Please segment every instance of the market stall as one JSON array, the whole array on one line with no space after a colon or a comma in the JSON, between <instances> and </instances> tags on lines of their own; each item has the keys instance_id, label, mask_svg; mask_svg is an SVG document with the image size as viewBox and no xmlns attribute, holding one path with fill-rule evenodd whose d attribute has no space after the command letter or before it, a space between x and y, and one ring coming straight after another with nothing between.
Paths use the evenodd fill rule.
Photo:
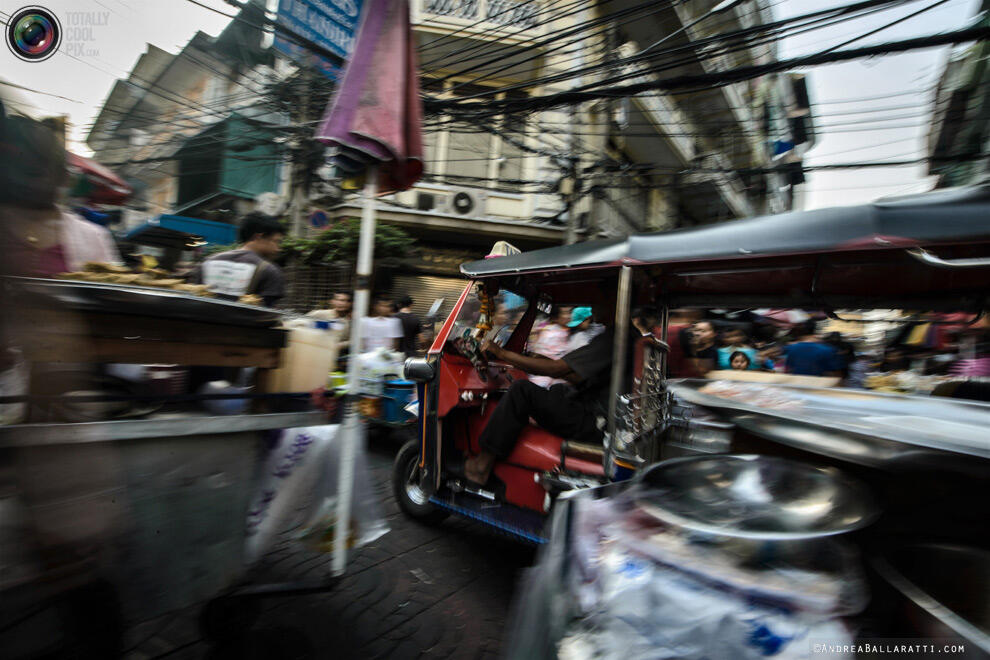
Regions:
<instances>
[{"instance_id":1,"label":"market stall","mask_svg":"<svg viewBox=\"0 0 990 660\"><path fill-rule=\"evenodd\" d=\"M9 344L17 347L24 367L21 389L6 387L3 398L8 426L0 426L0 452L5 494L0 500L0 522L6 551L0 558L0 627L16 641L23 612L44 611L44 605L92 584L108 585L97 598L64 611L69 618L104 613L100 623L113 636L114 619L128 625L230 593L267 546L249 538L262 529L267 543L291 515L309 515L312 535L333 527L320 503L302 499L305 490L331 493L320 467L333 454L337 425L328 425L328 411L312 407L310 390L277 390L272 374L282 366L281 383L299 384L290 372L291 333L276 310L213 299L181 290L104 282L10 278L3 282L5 298L17 312L9 322ZM197 368L239 374L240 386L217 387L215 381L198 388L189 375ZM300 589L329 588L330 582L314 585L286 585L282 592L295 593ZM137 381L109 374L143 373ZM326 384L329 369L324 370L317 387ZM42 625L30 617L24 625Z\"/></svg>"}]
</instances>

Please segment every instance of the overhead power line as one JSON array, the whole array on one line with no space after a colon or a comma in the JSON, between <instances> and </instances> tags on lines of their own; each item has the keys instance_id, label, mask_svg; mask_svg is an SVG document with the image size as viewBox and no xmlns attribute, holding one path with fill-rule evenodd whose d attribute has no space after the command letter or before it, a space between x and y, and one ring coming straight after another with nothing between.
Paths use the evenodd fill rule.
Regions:
<instances>
[{"instance_id":1,"label":"overhead power line","mask_svg":"<svg viewBox=\"0 0 990 660\"><path fill-rule=\"evenodd\" d=\"M644 68L658 70L674 68L680 65L703 59L710 59L724 53L707 53L702 55L698 52L701 47L737 40L753 38L777 31L768 41L774 42L780 37L779 29L803 21L826 21L836 18L854 18L861 13L915 0L861 0L850 4L811 12L768 23L716 34L669 47L643 55L636 55L616 61L607 56L597 63L564 72L544 76L515 85L501 88L502 91L556 83L586 75L595 71L636 64L644 64ZM480 99L491 97L490 91L467 95L462 95L459 100ZM741 45L737 44L734 50L747 49L759 45L743 41ZM570 91L580 91L596 86L599 82ZM672 55L682 55L681 61L669 61ZM623 77L635 77L643 73L638 71ZM617 78L604 81L610 83L619 82ZM562 38L559 33L550 39ZM530 59L540 58L539 53ZM653 63L652 68L647 63Z\"/></svg>"},{"instance_id":2,"label":"overhead power line","mask_svg":"<svg viewBox=\"0 0 990 660\"><path fill-rule=\"evenodd\" d=\"M715 87L757 78L769 74L804 67L821 65L896 53L981 40L990 38L990 26L973 28L845 50L813 54L765 64L740 67L712 73L684 75L629 85L619 86L599 91L571 91L539 96L533 96L520 100L516 99L494 100L483 104L486 111L499 114L507 112L534 111L610 98L630 96L653 90L695 90L700 88ZM466 109L477 112L478 104L464 103L456 99L440 99L428 97L423 104L428 112L455 112Z\"/></svg>"}]
</instances>

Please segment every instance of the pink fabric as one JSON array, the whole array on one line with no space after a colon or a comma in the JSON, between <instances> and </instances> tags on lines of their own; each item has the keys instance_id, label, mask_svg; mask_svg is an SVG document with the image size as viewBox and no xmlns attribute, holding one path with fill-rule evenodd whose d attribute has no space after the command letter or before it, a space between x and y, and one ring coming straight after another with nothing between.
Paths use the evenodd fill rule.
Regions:
<instances>
[{"instance_id":1,"label":"pink fabric","mask_svg":"<svg viewBox=\"0 0 990 660\"><path fill-rule=\"evenodd\" d=\"M568 329L554 323L546 326L541 332L532 349L533 353L553 359L558 359L567 353L569 334ZM557 383L566 383L567 381L544 376L532 376L530 381L542 387L548 387Z\"/></svg>"},{"instance_id":2,"label":"pink fabric","mask_svg":"<svg viewBox=\"0 0 990 660\"><path fill-rule=\"evenodd\" d=\"M121 263L121 259L110 232L104 228L64 209L60 209L60 219L58 225L58 244L40 251L30 244L15 236L9 236L10 245L8 249L14 263L14 272L20 275L39 277L49 277L62 272L82 270L86 262Z\"/></svg>"},{"instance_id":3,"label":"pink fabric","mask_svg":"<svg viewBox=\"0 0 990 660\"><path fill-rule=\"evenodd\" d=\"M105 228L82 218L76 214L63 210L60 232L60 238L65 254L65 259L68 270L75 271L81 270L85 262L121 263L121 258L109 231Z\"/></svg>"},{"instance_id":4,"label":"pink fabric","mask_svg":"<svg viewBox=\"0 0 990 660\"><path fill-rule=\"evenodd\" d=\"M69 270L67 264L63 247L57 244L43 250L37 250L29 244L14 238L6 247L7 252L12 258L12 266L10 273L18 276L47 278Z\"/></svg>"},{"instance_id":5,"label":"pink fabric","mask_svg":"<svg viewBox=\"0 0 990 660\"><path fill-rule=\"evenodd\" d=\"M951 367L951 375L969 378L986 377L990 377L990 357L980 357L973 359L960 359Z\"/></svg>"}]
</instances>

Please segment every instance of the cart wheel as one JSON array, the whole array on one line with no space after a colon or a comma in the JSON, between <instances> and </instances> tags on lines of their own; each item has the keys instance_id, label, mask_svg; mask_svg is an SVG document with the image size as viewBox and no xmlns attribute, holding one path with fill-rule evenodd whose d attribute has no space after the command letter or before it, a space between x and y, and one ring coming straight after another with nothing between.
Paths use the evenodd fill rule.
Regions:
<instances>
[{"instance_id":1,"label":"cart wheel","mask_svg":"<svg viewBox=\"0 0 990 660\"><path fill-rule=\"evenodd\" d=\"M201 612L199 622L202 633L209 641L216 643L221 643L242 635L253 625L260 613L257 601L245 597L227 596L220 596L209 601Z\"/></svg>"},{"instance_id":2,"label":"cart wheel","mask_svg":"<svg viewBox=\"0 0 990 660\"><path fill-rule=\"evenodd\" d=\"M397 454L393 467L392 482L394 495L401 510L411 518L427 523L436 523L447 517L448 513L429 503L427 493L420 487L419 478L419 470L420 448L417 440L412 440L404 445Z\"/></svg>"}]
</instances>

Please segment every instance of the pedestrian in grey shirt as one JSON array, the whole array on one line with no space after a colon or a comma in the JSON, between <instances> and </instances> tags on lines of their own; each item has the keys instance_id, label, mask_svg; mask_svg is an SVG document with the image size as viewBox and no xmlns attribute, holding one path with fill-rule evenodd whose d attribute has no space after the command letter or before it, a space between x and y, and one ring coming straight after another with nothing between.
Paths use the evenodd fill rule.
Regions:
<instances>
[{"instance_id":1,"label":"pedestrian in grey shirt","mask_svg":"<svg viewBox=\"0 0 990 660\"><path fill-rule=\"evenodd\" d=\"M242 219L239 234L242 248L210 256L194 270L190 277L191 281L206 284L219 299L236 301L245 295L252 294L261 298L267 307L274 307L285 294L285 278L280 268L271 262L278 254L284 231L277 219L260 213L250 213Z\"/></svg>"}]
</instances>

